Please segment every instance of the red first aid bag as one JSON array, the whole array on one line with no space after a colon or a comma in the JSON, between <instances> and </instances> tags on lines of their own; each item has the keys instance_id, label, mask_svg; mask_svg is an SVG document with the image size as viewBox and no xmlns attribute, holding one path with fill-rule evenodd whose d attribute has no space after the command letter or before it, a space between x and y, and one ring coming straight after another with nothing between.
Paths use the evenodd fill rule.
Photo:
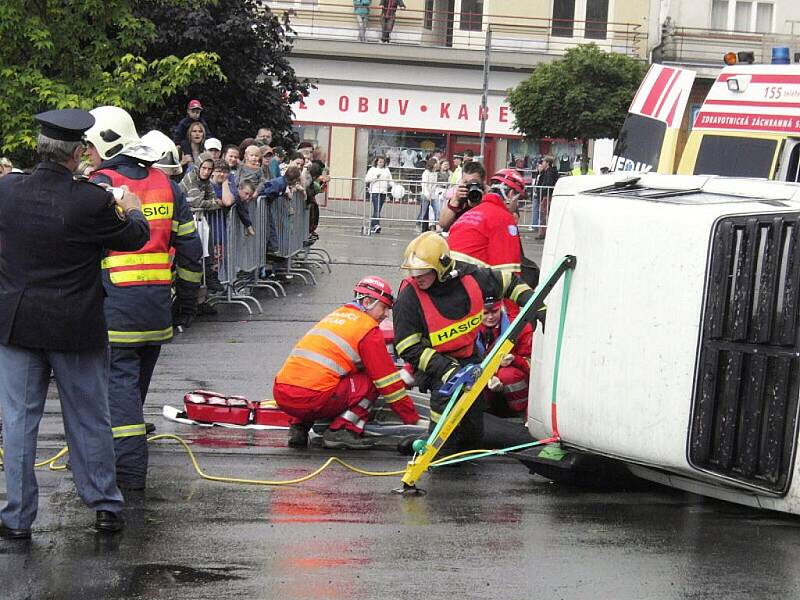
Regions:
<instances>
[{"instance_id":1,"label":"red first aid bag","mask_svg":"<svg viewBox=\"0 0 800 600\"><path fill-rule=\"evenodd\" d=\"M219 393L203 390L197 390L184 395L184 405L188 418L202 423L223 423L239 425L248 425L251 421L254 404L242 396L231 396L227 397Z\"/></svg>"}]
</instances>

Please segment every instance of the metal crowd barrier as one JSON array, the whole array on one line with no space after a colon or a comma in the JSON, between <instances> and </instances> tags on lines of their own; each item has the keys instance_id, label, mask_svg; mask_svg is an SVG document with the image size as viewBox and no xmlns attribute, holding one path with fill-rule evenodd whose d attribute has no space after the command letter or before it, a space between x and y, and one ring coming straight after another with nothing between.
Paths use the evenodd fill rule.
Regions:
<instances>
[{"instance_id":1,"label":"metal crowd barrier","mask_svg":"<svg viewBox=\"0 0 800 600\"><path fill-rule=\"evenodd\" d=\"M263 312L261 304L251 293L256 289L267 289L277 297L287 295L279 277L298 277L308 284L316 284L313 269L330 268L331 256L321 248L310 248L309 235L309 213L304 193L295 191L290 197L282 196L269 203L263 196L245 205L252 225L246 228L236 207L193 211L195 222L203 244L205 261L214 266L204 268L203 286L215 283L207 280L210 271L216 274L223 291L208 291L207 301L210 305L225 304L241 305L252 315L254 307L259 313Z\"/></svg>"},{"instance_id":2,"label":"metal crowd barrier","mask_svg":"<svg viewBox=\"0 0 800 600\"><path fill-rule=\"evenodd\" d=\"M423 206L422 183L420 179L393 179L382 199L369 193L370 185L361 180L353 178L332 178L325 199L325 205L320 217L330 223L337 222L358 225L363 235L376 234L375 225L380 224L382 230L386 224L397 226L413 224L418 230L425 228L432 229L437 225L442 206L447 202L447 190L452 186L444 183L433 184L433 192L427 214L421 214ZM519 205L519 228L523 231L543 232L546 227L553 187L527 186L526 197ZM375 208L379 203L381 208L377 217Z\"/></svg>"}]
</instances>

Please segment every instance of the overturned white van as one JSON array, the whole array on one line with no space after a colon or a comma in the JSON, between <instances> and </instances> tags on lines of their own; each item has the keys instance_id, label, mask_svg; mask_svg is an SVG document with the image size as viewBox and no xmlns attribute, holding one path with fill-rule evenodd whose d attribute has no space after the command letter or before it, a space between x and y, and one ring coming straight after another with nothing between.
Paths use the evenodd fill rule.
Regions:
<instances>
[{"instance_id":1,"label":"overturned white van","mask_svg":"<svg viewBox=\"0 0 800 600\"><path fill-rule=\"evenodd\" d=\"M543 273L565 255L576 256L559 360L555 360L561 286L547 297L551 311L546 332L537 331L534 346L528 426L536 438L551 437L557 428L565 452L545 452L529 465L552 476L554 464L572 455L610 458L638 476L683 489L749 505L800 513L800 479L796 462L800 386L800 185L751 179L619 173L611 176L562 178L556 187L542 262Z\"/></svg>"}]
</instances>

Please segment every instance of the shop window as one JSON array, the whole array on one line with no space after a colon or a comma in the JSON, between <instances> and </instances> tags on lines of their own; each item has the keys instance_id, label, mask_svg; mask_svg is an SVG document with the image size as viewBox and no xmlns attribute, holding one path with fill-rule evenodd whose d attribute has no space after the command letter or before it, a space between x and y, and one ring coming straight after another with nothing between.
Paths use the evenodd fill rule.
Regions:
<instances>
[{"instance_id":1,"label":"shop window","mask_svg":"<svg viewBox=\"0 0 800 600\"><path fill-rule=\"evenodd\" d=\"M460 29L467 31L481 31L483 19L483 0L461 0L461 6Z\"/></svg>"},{"instance_id":2,"label":"shop window","mask_svg":"<svg viewBox=\"0 0 800 600\"><path fill-rule=\"evenodd\" d=\"M594 39L606 39L607 35L608 21L608 10L609 0L586 0L585 27L585 38Z\"/></svg>"},{"instance_id":3,"label":"shop window","mask_svg":"<svg viewBox=\"0 0 800 600\"><path fill-rule=\"evenodd\" d=\"M366 148L363 145L363 138L359 137L359 142L357 150L357 163L370 166L378 156L384 157L390 170L402 178L411 178L415 172L421 174L428 156L438 152L444 154L446 147L446 135L426 132L369 129Z\"/></svg>"},{"instance_id":4,"label":"shop window","mask_svg":"<svg viewBox=\"0 0 800 600\"><path fill-rule=\"evenodd\" d=\"M573 37L574 31L575 0L553 0L552 27L552 35L559 37Z\"/></svg>"}]
</instances>

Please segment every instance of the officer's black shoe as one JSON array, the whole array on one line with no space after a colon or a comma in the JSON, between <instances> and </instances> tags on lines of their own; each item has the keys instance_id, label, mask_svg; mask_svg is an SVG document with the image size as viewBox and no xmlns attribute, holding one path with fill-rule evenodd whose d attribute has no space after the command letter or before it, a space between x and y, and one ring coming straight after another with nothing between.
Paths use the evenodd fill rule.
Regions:
<instances>
[{"instance_id":1,"label":"officer's black shoe","mask_svg":"<svg viewBox=\"0 0 800 600\"><path fill-rule=\"evenodd\" d=\"M156 431L156 427L154 423L145 422L145 426L146 434L150 434L155 432Z\"/></svg>"},{"instance_id":2,"label":"officer's black shoe","mask_svg":"<svg viewBox=\"0 0 800 600\"><path fill-rule=\"evenodd\" d=\"M417 434L414 434L403 437L398 443L397 446L397 450L399 454L406 456L410 456L414 454L413 447L412 447L414 442L419 439L427 439L427 436L421 436Z\"/></svg>"},{"instance_id":3,"label":"officer's black shoe","mask_svg":"<svg viewBox=\"0 0 800 600\"><path fill-rule=\"evenodd\" d=\"M305 448L308 446L309 436L309 427L302 424L294 424L290 426L288 434L288 446L294 448Z\"/></svg>"},{"instance_id":4,"label":"officer's black shoe","mask_svg":"<svg viewBox=\"0 0 800 600\"><path fill-rule=\"evenodd\" d=\"M13 540L27 540L31 539L31 529L14 529L6 527L1 521L0 523L0 537L4 539Z\"/></svg>"},{"instance_id":5,"label":"officer's black shoe","mask_svg":"<svg viewBox=\"0 0 800 600\"><path fill-rule=\"evenodd\" d=\"M120 531L124 528L124 520L120 514L109 511L97 511L96 518L95 529L101 533L116 533Z\"/></svg>"}]
</instances>

